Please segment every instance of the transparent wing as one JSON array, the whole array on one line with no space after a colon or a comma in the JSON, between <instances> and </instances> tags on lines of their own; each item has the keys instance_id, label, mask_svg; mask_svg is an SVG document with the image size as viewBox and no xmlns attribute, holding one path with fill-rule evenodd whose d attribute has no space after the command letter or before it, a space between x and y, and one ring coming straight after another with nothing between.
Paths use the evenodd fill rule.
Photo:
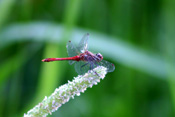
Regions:
<instances>
[{"instance_id":1,"label":"transparent wing","mask_svg":"<svg viewBox=\"0 0 175 117\"><path fill-rule=\"evenodd\" d=\"M87 49L88 51L88 45L89 33L85 34L79 43L77 47L77 49L81 52L79 53L84 53Z\"/></svg>"},{"instance_id":2,"label":"transparent wing","mask_svg":"<svg viewBox=\"0 0 175 117\"><path fill-rule=\"evenodd\" d=\"M80 75L82 75L88 72L89 69L90 71L90 64L88 62L80 61L78 62L76 62L74 67L75 67L76 72Z\"/></svg>"},{"instance_id":3,"label":"transparent wing","mask_svg":"<svg viewBox=\"0 0 175 117\"><path fill-rule=\"evenodd\" d=\"M82 75L88 72L88 70L91 70L98 66L103 66L107 68L107 72L112 72L116 69L115 68L114 64L111 63L107 61L103 60L100 62L88 62L80 61L75 63L75 68L76 72L80 75Z\"/></svg>"},{"instance_id":4,"label":"transparent wing","mask_svg":"<svg viewBox=\"0 0 175 117\"><path fill-rule=\"evenodd\" d=\"M116 69L115 68L114 64L104 60L103 60L100 62L95 63L95 67L98 66L103 66L107 68L107 72L112 72Z\"/></svg>"},{"instance_id":5,"label":"transparent wing","mask_svg":"<svg viewBox=\"0 0 175 117\"><path fill-rule=\"evenodd\" d=\"M71 41L68 41L66 48L67 47L68 56L71 57L78 55L79 53L77 49ZM69 61L69 65L70 63L71 65L76 61Z\"/></svg>"}]
</instances>

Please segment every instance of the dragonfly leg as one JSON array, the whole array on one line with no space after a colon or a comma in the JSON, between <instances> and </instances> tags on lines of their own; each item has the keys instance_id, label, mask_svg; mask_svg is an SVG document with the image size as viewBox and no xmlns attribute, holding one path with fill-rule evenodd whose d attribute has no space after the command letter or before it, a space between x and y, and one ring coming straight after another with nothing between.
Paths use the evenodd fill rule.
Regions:
<instances>
[{"instance_id":1,"label":"dragonfly leg","mask_svg":"<svg viewBox=\"0 0 175 117\"><path fill-rule=\"evenodd\" d=\"M94 67L94 64L92 63L90 63L90 69L91 71Z\"/></svg>"},{"instance_id":2,"label":"dragonfly leg","mask_svg":"<svg viewBox=\"0 0 175 117\"><path fill-rule=\"evenodd\" d=\"M98 68L99 64L98 66L97 62L94 63Z\"/></svg>"},{"instance_id":3,"label":"dragonfly leg","mask_svg":"<svg viewBox=\"0 0 175 117\"><path fill-rule=\"evenodd\" d=\"M90 63L86 63L82 65L80 69L81 73L83 70L81 69Z\"/></svg>"},{"instance_id":4,"label":"dragonfly leg","mask_svg":"<svg viewBox=\"0 0 175 117\"><path fill-rule=\"evenodd\" d=\"M93 63L90 65L92 71L93 67L94 69L94 64L97 65L95 66L99 66L96 61L95 63ZM100 76L96 71L93 71L99 78Z\"/></svg>"},{"instance_id":5,"label":"dragonfly leg","mask_svg":"<svg viewBox=\"0 0 175 117\"><path fill-rule=\"evenodd\" d=\"M81 66L81 68L87 65L88 64L90 63L85 63L85 64Z\"/></svg>"}]
</instances>

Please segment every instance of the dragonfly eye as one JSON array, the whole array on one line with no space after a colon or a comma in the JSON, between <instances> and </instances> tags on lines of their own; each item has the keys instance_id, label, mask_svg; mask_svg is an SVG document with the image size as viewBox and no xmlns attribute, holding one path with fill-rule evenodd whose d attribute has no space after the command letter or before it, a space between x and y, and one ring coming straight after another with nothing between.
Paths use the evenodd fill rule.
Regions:
<instances>
[{"instance_id":1,"label":"dragonfly eye","mask_svg":"<svg viewBox=\"0 0 175 117\"><path fill-rule=\"evenodd\" d=\"M96 55L98 58L100 62L103 58L103 56L99 53L97 53Z\"/></svg>"}]
</instances>

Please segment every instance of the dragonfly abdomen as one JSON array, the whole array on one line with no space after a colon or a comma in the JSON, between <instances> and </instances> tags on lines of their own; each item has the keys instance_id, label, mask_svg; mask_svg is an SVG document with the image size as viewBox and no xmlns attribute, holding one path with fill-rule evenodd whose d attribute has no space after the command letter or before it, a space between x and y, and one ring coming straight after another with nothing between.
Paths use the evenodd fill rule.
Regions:
<instances>
[{"instance_id":1,"label":"dragonfly abdomen","mask_svg":"<svg viewBox=\"0 0 175 117\"><path fill-rule=\"evenodd\" d=\"M80 61L80 56L73 56L75 57L71 57L61 58L48 58L41 60L44 62L58 61L71 60L76 61Z\"/></svg>"}]
</instances>

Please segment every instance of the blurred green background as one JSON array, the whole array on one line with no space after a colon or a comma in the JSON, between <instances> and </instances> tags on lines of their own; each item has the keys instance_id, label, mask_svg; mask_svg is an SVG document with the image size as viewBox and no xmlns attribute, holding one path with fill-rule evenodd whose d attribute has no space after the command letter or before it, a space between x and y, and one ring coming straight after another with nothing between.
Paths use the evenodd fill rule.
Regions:
<instances>
[{"instance_id":1,"label":"blurred green background","mask_svg":"<svg viewBox=\"0 0 175 117\"><path fill-rule=\"evenodd\" d=\"M103 55L105 59L115 64L116 68L114 72L110 73L96 86L89 89L79 96L65 104L57 111L50 116L55 117L145 117L175 117L175 40L175 0L83 0L0 0L0 117L13 117L21 116L41 101L45 96L49 96L56 88L70 80L78 74L74 71L74 66L70 66L67 61L47 63L40 62L43 58L54 57L67 57L66 43L69 39L76 43L80 40L85 33L90 32L89 46L89 50L95 52L99 52Z\"/></svg>"}]
</instances>

